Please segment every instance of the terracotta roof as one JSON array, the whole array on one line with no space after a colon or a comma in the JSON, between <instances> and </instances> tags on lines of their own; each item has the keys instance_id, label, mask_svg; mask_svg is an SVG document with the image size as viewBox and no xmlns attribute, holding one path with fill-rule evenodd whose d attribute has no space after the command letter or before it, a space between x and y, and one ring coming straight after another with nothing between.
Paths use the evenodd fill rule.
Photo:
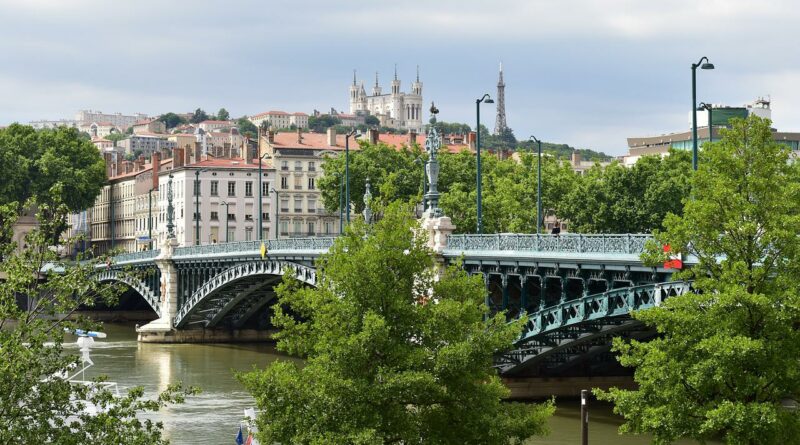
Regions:
<instances>
[{"instance_id":1,"label":"terracotta roof","mask_svg":"<svg viewBox=\"0 0 800 445\"><path fill-rule=\"evenodd\" d=\"M202 122L199 123L202 124L230 124L230 122L229 121L219 120L206 120Z\"/></svg>"},{"instance_id":2,"label":"terracotta roof","mask_svg":"<svg viewBox=\"0 0 800 445\"><path fill-rule=\"evenodd\" d=\"M292 114L295 116L308 116L308 114L301 112L296 112Z\"/></svg>"},{"instance_id":3,"label":"terracotta roof","mask_svg":"<svg viewBox=\"0 0 800 445\"><path fill-rule=\"evenodd\" d=\"M264 116L275 115L289 115L289 113L283 111L273 110L271 111L270 111L259 113L255 115L251 116L251 118L256 118Z\"/></svg>"},{"instance_id":4,"label":"terracotta roof","mask_svg":"<svg viewBox=\"0 0 800 445\"><path fill-rule=\"evenodd\" d=\"M344 150L345 144L345 134L336 134L336 146L328 145L328 137L326 133L302 133L302 142L298 143L296 132L280 132L275 134L273 146L277 148L300 149L339 150ZM404 146L409 146L409 135L379 134L378 141L399 149ZM468 145L444 145L443 148L452 153L456 153L466 149L469 150ZM415 141L424 149L425 139L425 134L418 134ZM350 149L358 149L358 143L351 140ZM366 134L362 139L366 138Z\"/></svg>"},{"instance_id":5,"label":"terracotta roof","mask_svg":"<svg viewBox=\"0 0 800 445\"><path fill-rule=\"evenodd\" d=\"M250 164L247 164L243 158L221 158L207 157L199 162L186 165L183 167L202 168L214 167L223 168L258 169L258 159L252 159ZM265 161L269 160L262 160L262 168L267 168L271 167L271 163Z\"/></svg>"}]
</instances>

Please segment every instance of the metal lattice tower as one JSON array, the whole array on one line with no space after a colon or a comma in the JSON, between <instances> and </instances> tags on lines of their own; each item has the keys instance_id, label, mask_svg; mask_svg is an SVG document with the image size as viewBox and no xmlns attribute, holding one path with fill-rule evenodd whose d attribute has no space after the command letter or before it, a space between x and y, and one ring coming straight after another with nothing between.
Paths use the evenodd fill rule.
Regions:
<instances>
[{"instance_id":1,"label":"metal lattice tower","mask_svg":"<svg viewBox=\"0 0 800 445\"><path fill-rule=\"evenodd\" d=\"M499 78L497 86L497 98L496 102L497 112L496 122L494 132L495 135L501 134L507 127L506 120L505 107L504 92L505 84L503 78L502 62L500 63Z\"/></svg>"}]
</instances>

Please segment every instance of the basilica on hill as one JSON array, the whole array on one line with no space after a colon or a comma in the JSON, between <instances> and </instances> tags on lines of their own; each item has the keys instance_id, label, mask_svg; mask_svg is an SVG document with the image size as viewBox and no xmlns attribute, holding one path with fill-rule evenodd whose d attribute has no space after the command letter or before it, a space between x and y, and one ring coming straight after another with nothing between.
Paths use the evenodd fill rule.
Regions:
<instances>
[{"instance_id":1,"label":"basilica on hill","mask_svg":"<svg viewBox=\"0 0 800 445\"><path fill-rule=\"evenodd\" d=\"M387 94L382 93L377 72L375 82L370 95L367 95L363 82L358 83L354 70L353 82L350 88L350 113L354 115L373 115L379 119L381 126L420 133L424 127L422 116L423 112L422 81L420 82L418 68L416 79L411 85L411 93L401 92L401 82L398 78L396 68L394 78L391 82L391 92Z\"/></svg>"}]
</instances>

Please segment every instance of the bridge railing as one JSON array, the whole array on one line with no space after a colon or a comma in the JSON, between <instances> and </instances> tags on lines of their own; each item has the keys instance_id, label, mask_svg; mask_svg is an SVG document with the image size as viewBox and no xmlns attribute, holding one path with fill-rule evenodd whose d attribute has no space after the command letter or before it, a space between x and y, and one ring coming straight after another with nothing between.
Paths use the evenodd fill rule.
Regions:
<instances>
[{"instance_id":1,"label":"bridge railing","mask_svg":"<svg viewBox=\"0 0 800 445\"><path fill-rule=\"evenodd\" d=\"M180 247L175 249L175 256L178 257L232 253L253 252L260 252L261 241L255 240L247 241ZM301 251L314 250L327 250L332 246L335 239L334 237L311 237L307 238L291 238L275 240L266 240L267 248L268 252L275 250L281 251L290 250L297 250Z\"/></svg>"},{"instance_id":2,"label":"bridge railing","mask_svg":"<svg viewBox=\"0 0 800 445\"><path fill-rule=\"evenodd\" d=\"M639 254L643 252L645 244L653 236L645 234L562 234L558 235L540 234L462 234L448 236L446 251L524 251L580 253L625 254Z\"/></svg>"},{"instance_id":3,"label":"bridge railing","mask_svg":"<svg viewBox=\"0 0 800 445\"><path fill-rule=\"evenodd\" d=\"M126 253L115 256L114 259L115 263L138 261L152 259L158 256L160 252L160 249L150 250Z\"/></svg>"}]
</instances>

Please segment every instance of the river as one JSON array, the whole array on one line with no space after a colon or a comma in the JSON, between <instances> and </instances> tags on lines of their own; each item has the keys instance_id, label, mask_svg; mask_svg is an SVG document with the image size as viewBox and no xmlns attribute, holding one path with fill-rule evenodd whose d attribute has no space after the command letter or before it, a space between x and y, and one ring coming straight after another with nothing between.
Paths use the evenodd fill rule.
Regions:
<instances>
[{"instance_id":1,"label":"river","mask_svg":"<svg viewBox=\"0 0 800 445\"><path fill-rule=\"evenodd\" d=\"M133 325L107 323L103 329L109 336L105 339L97 339L92 350L92 358L95 364L86 374L86 378L104 375L117 382L121 391L134 386L144 386L147 396L153 396L170 383L178 381L202 388L202 394L188 398L185 404L165 408L152 418L164 422L164 435L174 445L231 445L235 443L235 437L244 408L253 406L253 400L233 376L234 370L248 370L254 366L262 367L281 357L272 346L264 344L138 344ZM556 414L550 421L551 434L547 437L531 439L527 444L559 445L580 444L579 400L559 400ZM650 438L643 436L621 436L616 433L621 420L612 414L609 405L592 405L590 413L590 445L621 445L650 444ZM678 444L695 443L687 441Z\"/></svg>"}]
</instances>

